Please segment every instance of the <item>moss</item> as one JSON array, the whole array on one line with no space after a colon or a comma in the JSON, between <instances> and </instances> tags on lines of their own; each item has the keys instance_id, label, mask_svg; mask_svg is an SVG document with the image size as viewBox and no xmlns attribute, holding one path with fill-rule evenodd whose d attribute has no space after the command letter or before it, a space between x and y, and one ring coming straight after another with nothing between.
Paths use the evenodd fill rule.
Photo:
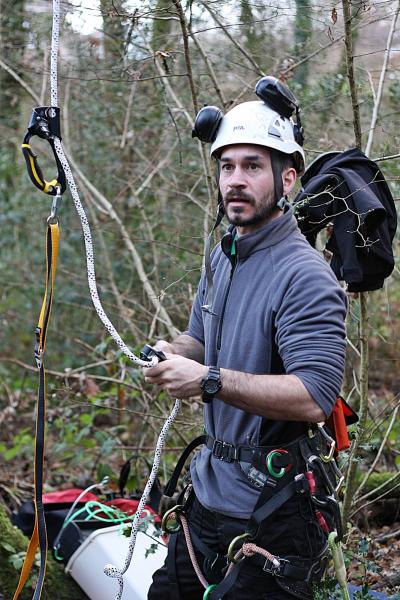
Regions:
<instances>
[{"instance_id":1,"label":"moss","mask_svg":"<svg viewBox=\"0 0 400 600\"><path fill-rule=\"evenodd\" d=\"M3 600L11 600L18 584L19 576L19 570L14 566L10 560L12 556L21 552L26 552L28 541L21 531L12 525L4 507L0 504L0 588ZM45 584L42 595L42 600L72 600L88 600L84 593L69 575L65 574L62 566L55 561L52 556L48 555ZM31 600L35 582L35 576L38 568L34 568L30 577L25 587L20 596L20 600Z\"/></svg>"},{"instance_id":2,"label":"moss","mask_svg":"<svg viewBox=\"0 0 400 600\"><path fill-rule=\"evenodd\" d=\"M370 475L363 491L363 494L377 489L376 494L374 494L368 499L370 500L381 495L385 493L384 499L394 498L398 498L400 496L399 479L394 480L389 482L390 478L391 480L395 474L394 472L377 472ZM387 483L389 485L383 485Z\"/></svg>"}]
</instances>

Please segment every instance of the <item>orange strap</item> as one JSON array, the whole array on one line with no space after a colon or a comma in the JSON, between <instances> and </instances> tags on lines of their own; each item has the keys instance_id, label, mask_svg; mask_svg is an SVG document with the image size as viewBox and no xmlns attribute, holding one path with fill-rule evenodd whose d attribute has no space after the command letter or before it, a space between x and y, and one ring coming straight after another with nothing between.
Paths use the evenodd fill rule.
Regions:
<instances>
[{"instance_id":1,"label":"orange strap","mask_svg":"<svg viewBox=\"0 0 400 600\"><path fill-rule=\"evenodd\" d=\"M337 399L332 412L330 416L327 420L327 424L329 428L334 435L336 442L336 447L337 451L348 449L350 446L350 441L347 429L348 425L358 422L358 416L348 404L344 400L340 395Z\"/></svg>"}]
</instances>

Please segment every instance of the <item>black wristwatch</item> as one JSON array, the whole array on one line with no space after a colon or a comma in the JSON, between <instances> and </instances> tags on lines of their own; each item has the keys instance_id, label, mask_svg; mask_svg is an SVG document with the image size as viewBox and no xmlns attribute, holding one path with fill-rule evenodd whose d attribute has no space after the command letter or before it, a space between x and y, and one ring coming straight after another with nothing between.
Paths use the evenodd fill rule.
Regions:
<instances>
[{"instance_id":1,"label":"black wristwatch","mask_svg":"<svg viewBox=\"0 0 400 600\"><path fill-rule=\"evenodd\" d=\"M202 391L202 398L203 402L208 403L212 401L215 395L219 392L222 387L220 376L220 370L218 367L210 366L209 369L208 374L202 381L200 386Z\"/></svg>"}]
</instances>

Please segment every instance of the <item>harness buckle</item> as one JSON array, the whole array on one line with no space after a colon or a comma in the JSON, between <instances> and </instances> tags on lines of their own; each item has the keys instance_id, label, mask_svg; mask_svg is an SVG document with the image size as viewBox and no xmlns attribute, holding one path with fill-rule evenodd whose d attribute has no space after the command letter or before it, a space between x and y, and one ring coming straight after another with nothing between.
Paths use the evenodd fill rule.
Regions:
<instances>
[{"instance_id":1,"label":"harness buckle","mask_svg":"<svg viewBox=\"0 0 400 600\"><path fill-rule=\"evenodd\" d=\"M223 461L230 463L237 459L237 450L233 444L220 440L215 439L213 444L212 451L213 456ZM233 451L233 454L230 453Z\"/></svg>"},{"instance_id":2,"label":"harness buckle","mask_svg":"<svg viewBox=\"0 0 400 600\"><path fill-rule=\"evenodd\" d=\"M290 562L288 559L274 557L272 560L268 558L266 560L263 567L262 566L263 571L274 576L279 577L283 577L283 572L285 564Z\"/></svg>"}]
</instances>

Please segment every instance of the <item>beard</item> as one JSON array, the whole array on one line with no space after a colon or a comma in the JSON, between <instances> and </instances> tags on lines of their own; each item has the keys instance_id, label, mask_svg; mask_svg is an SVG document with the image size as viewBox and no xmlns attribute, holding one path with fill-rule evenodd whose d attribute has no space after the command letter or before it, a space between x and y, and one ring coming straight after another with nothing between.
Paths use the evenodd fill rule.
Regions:
<instances>
[{"instance_id":1,"label":"beard","mask_svg":"<svg viewBox=\"0 0 400 600\"><path fill-rule=\"evenodd\" d=\"M243 192L231 192L233 191L227 193L224 199L224 203L225 213L230 223L233 225L241 227L246 227L261 224L269 220L269 219L277 210L274 194L265 194L258 203L254 197ZM230 200L234 200L234 199L243 201L251 205L254 209L252 216L246 216L242 207L239 206L232 209L228 215L228 208Z\"/></svg>"}]
</instances>

